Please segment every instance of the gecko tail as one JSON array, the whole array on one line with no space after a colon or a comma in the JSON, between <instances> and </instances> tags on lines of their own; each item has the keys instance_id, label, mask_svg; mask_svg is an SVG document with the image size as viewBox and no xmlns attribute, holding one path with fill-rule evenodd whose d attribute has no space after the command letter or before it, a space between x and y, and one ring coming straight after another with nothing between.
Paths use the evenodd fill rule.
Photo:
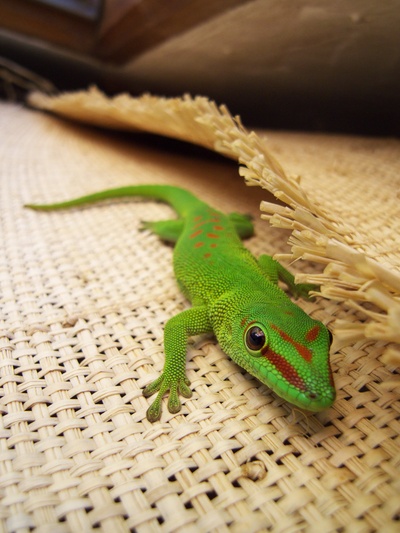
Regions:
<instances>
[{"instance_id":1,"label":"gecko tail","mask_svg":"<svg viewBox=\"0 0 400 533\"><path fill-rule=\"evenodd\" d=\"M176 210L179 215L184 217L188 210L198 203L203 203L187 190L178 187L166 185L138 185L136 186L128 186L109 189L62 202L47 204L24 204L26 208L43 211L59 210L94 203L108 199L130 197L144 197L162 201L169 204Z\"/></svg>"}]
</instances>

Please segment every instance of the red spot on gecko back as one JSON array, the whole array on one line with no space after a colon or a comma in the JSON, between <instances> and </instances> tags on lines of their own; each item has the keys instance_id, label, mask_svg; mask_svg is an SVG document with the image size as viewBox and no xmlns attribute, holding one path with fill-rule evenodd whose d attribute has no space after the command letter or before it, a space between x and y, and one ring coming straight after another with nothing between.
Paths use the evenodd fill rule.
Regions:
<instances>
[{"instance_id":1,"label":"red spot on gecko back","mask_svg":"<svg viewBox=\"0 0 400 533\"><path fill-rule=\"evenodd\" d=\"M316 325L310 329L307 333L305 337L306 341L308 342L312 342L316 340L318 336L320 331L320 326L318 325Z\"/></svg>"},{"instance_id":2,"label":"red spot on gecko back","mask_svg":"<svg viewBox=\"0 0 400 533\"><path fill-rule=\"evenodd\" d=\"M218 231L222 231L224 229L223 226L217 225L215 227L214 225L214 230Z\"/></svg>"},{"instance_id":3,"label":"red spot on gecko back","mask_svg":"<svg viewBox=\"0 0 400 533\"><path fill-rule=\"evenodd\" d=\"M195 244L195 248L199 248L203 246L204 246L204 242L200 241Z\"/></svg>"},{"instance_id":4,"label":"red spot on gecko back","mask_svg":"<svg viewBox=\"0 0 400 533\"><path fill-rule=\"evenodd\" d=\"M211 253L205 253L204 256L204 258L208 258L211 257Z\"/></svg>"},{"instance_id":5,"label":"red spot on gecko back","mask_svg":"<svg viewBox=\"0 0 400 533\"><path fill-rule=\"evenodd\" d=\"M210 218L212 219L201 220L195 223L193 227L196 229L201 227L207 225L214 223L218 223L219 221L219 219L215 218ZM214 229L222 230L224 229L223 226L214 226Z\"/></svg>"},{"instance_id":6,"label":"red spot on gecko back","mask_svg":"<svg viewBox=\"0 0 400 533\"><path fill-rule=\"evenodd\" d=\"M207 233L207 237L211 239L216 239L220 237L216 234L212 233Z\"/></svg>"},{"instance_id":7,"label":"red spot on gecko back","mask_svg":"<svg viewBox=\"0 0 400 533\"><path fill-rule=\"evenodd\" d=\"M209 223L207 220L205 221L201 221L196 223L194 226L195 229L199 228Z\"/></svg>"},{"instance_id":8,"label":"red spot on gecko back","mask_svg":"<svg viewBox=\"0 0 400 533\"><path fill-rule=\"evenodd\" d=\"M202 230L199 230L190 235L191 240L192 239L201 234L202 232Z\"/></svg>"},{"instance_id":9,"label":"red spot on gecko back","mask_svg":"<svg viewBox=\"0 0 400 533\"><path fill-rule=\"evenodd\" d=\"M276 331L277 331L280 336L284 341L289 343L296 349L299 354L305 361L310 362L312 358L312 352L305 346L299 343L293 339L286 333L280 329L276 326L272 324L271 327Z\"/></svg>"},{"instance_id":10,"label":"red spot on gecko back","mask_svg":"<svg viewBox=\"0 0 400 533\"><path fill-rule=\"evenodd\" d=\"M274 366L283 377L287 381L292 385L298 389L303 391L307 390L305 383L299 375L295 369L285 358L273 351L269 347L265 347L262 351L262 355L267 358L270 363Z\"/></svg>"}]
</instances>

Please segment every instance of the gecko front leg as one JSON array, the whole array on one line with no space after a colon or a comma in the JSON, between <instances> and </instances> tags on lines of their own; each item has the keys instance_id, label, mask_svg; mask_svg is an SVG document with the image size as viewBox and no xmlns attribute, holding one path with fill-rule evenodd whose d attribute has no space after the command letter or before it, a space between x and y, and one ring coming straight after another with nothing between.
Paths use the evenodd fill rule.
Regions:
<instances>
[{"instance_id":1,"label":"gecko front leg","mask_svg":"<svg viewBox=\"0 0 400 533\"><path fill-rule=\"evenodd\" d=\"M149 421L153 422L159 419L161 415L161 411L162 399L165 393L169 392L168 405L169 412L176 413L181 410L180 394L186 398L190 397L192 393L189 387L190 383L186 375L186 361L187 341L189 336L212 332L212 328L208 314L208 310L206 306L197 306L184 311L170 319L165 326L164 335L164 340L165 362L163 371L160 377L147 386L143 391L145 398L158 393L156 398L147 411L147 417Z\"/></svg>"}]
</instances>

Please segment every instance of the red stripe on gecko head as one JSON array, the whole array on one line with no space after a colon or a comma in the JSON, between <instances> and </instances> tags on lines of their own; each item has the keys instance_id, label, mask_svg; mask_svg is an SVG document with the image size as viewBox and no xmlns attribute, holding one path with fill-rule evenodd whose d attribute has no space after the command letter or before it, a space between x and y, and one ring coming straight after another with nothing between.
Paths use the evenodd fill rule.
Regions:
<instances>
[{"instance_id":1,"label":"red stripe on gecko head","mask_svg":"<svg viewBox=\"0 0 400 533\"><path fill-rule=\"evenodd\" d=\"M320 326L318 325L316 325L310 329L307 333L305 337L306 341L308 342L312 342L316 340L318 336L320 331Z\"/></svg>"},{"instance_id":2,"label":"red stripe on gecko head","mask_svg":"<svg viewBox=\"0 0 400 533\"><path fill-rule=\"evenodd\" d=\"M246 315L245 317L243 317L240 323L240 324L242 328L246 325L248 318Z\"/></svg>"},{"instance_id":3,"label":"red stripe on gecko head","mask_svg":"<svg viewBox=\"0 0 400 533\"><path fill-rule=\"evenodd\" d=\"M299 375L295 369L285 358L273 351L269 347L265 347L262 351L262 355L275 367L285 380L298 389L303 391L307 390L305 383Z\"/></svg>"},{"instance_id":4,"label":"red stripe on gecko head","mask_svg":"<svg viewBox=\"0 0 400 533\"><path fill-rule=\"evenodd\" d=\"M241 327L246 329L251 326L251 325L256 323L256 321L254 320L251 321L247 323L247 322L249 319L250 318L246 316L241 320L241 324L240 322Z\"/></svg>"},{"instance_id":5,"label":"red stripe on gecko head","mask_svg":"<svg viewBox=\"0 0 400 533\"><path fill-rule=\"evenodd\" d=\"M305 361L310 362L312 358L312 352L305 346L304 346L293 339L286 333L273 324L271 324L271 326L280 336L284 341L289 343L296 349L299 354Z\"/></svg>"},{"instance_id":6,"label":"red stripe on gecko head","mask_svg":"<svg viewBox=\"0 0 400 533\"><path fill-rule=\"evenodd\" d=\"M335 385L334 384L333 374L332 371L329 361L328 362L328 367L329 377L330 385L331 385L333 389Z\"/></svg>"}]
</instances>

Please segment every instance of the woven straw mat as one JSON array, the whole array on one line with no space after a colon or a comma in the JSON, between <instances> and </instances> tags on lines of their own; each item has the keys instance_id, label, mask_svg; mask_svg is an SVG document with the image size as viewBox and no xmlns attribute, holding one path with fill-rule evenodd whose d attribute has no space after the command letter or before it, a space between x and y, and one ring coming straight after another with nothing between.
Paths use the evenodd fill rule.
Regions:
<instances>
[{"instance_id":1,"label":"woven straw mat","mask_svg":"<svg viewBox=\"0 0 400 533\"><path fill-rule=\"evenodd\" d=\"M160 374L163 363L163 327L169 318L189 306L179 290L172 272L172 249L148 231L139 231L140 220L159 220L174 216L169 206L147 201L115 201L67 211L40 213L23 209L23 203L61 200L119 185L138 183L170 183L184 186L222 210L253 213L258 234L246 243L254 253L289 254L289 230L270 227L257 216L260 199L272 201L264 190L246 187L234 163L187 149L146 141L141 137L102 132L9 104L1 104L1 204L0 461L0 531L15 532L217 532L333 532L399 532L400 503L399 400L392 368L380 361L386 342L364 338L333 351L331 358L338 398L332 408L311 417L297 411L230 361L211 336L196 337L189 343L187 368L194 397L183 401L182 412L172 416L164 406L161 422L152 424L144 417L150 401L142 396L142 388ZM330 326L335 320L357 324L366 319L360 307L318 297L315 302L298 302L307 312ZM271 145L282 166L291 165L292 146L307 146L311 139L297 135L269 133ZM312 137L313 158L297 156L300 172L307 173L307 160L317 167L316 149L320 145L321 157L336 153L329 148L343 142L333 137ZM299 261L292 267L297 272L320 273L320 265Z\"/></svg>"}]
</instances>

